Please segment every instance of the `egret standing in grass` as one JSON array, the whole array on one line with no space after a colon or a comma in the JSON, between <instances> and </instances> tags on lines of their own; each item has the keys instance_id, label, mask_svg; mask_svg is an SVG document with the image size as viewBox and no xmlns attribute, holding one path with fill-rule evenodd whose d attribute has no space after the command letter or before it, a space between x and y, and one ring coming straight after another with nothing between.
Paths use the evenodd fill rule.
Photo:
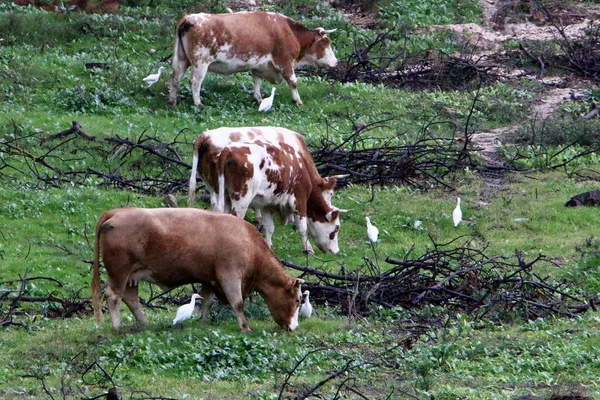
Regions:
<instances>
[{"instance_id":1,"label":"egret standing in grass","mask_svg":"<svg viewBox=\"0 0 600 400\"><path fill-rule=\"evenodd\" d=\"M365 217L366 222L367 226L367 232L369 241L373 244L375 244L378 240L378 236L379 232L378 228L372 225L369 217Z\"/></svg>"},{"instance_id":2,"label":"egret standing in grass","mask_svg":"<svg viewBox=\"0 0 600 400\"><path fill-rule=\"evenodd\" d=\"M312 314L313 309L309 298L309 291L307 290L303 292L302 296L301 307L300 305L299 315L304 318L310 318Z\"/></svg>"},{"instance_id":3,"label":"egret standing in grass","mask_svg":"<svg viewBox=\"0 0 600 400\"><path fill-rule=\"evenodd\" d=\"M452 215L454 226L457 227L460 223L462 220L462 211L460 206L461 202L461 200L459 196L457 199L457 204L454 210L453 211Z\"/></svg>"},{"instance_id":4,"label":"egret standing in grass","mask_svg":"<svg viewBox=\"0 0 600 400\"><path fill-rule=\"evenodd\" d=\"M160 68L159 66L158 73L156 74L151 74L144 78L143 80L147 85L147 87L149 87L156 83L159 79L161 75L161 73L165 67L161 66Z\"/></svg>"},{"instance_id":5,"label":"egret standing in grass","mask_svg":"<svg viewBox=\"0 0 600 400\"><path fill-rule=\"evenodd\" d=\"M194 311L195 305L195 300L203 297L197 294L192 294L190 303L184 305L180 307L177 311L176 316L173 321L173 325L183 321L191 317Z\"/></svg>"},{"instance_id":6,"label":"egret standing in grass","mask_svg":"<svg viewBox=\"0 0 600 400\"><path fill-rule=\"evenodd\" d=\"M273 87L270 96L262 100L259 107L259 112L264 112L269 111L272 107L274 99L275 91L275 87Z\"/></svg>"},{"instance_id":7,"label":"egret standing in grass","mask_svg":"<svg viewBox=\"0 0 600 400\"><path fill-rule=\"evenodd\" d=\"M367 226L367 232L368 238L372 248L375 258L376 265L378 265L378 258L376 248L376 244L378 240L379 231L378 228L372 225L369 217L365 217L366 222Z\"/></svg>"}]
</instances>

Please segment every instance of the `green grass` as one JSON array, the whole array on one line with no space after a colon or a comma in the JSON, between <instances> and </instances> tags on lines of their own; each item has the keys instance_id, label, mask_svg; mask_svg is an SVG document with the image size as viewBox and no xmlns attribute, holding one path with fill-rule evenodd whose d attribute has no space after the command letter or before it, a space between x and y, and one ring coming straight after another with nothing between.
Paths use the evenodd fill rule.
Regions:
<instances>
[{"instance_id":1,"label":"green grass","mask_svg":"<svg viewBox=\"0 0 600 400\"><path fill-rule=\"evenodd\" d=\"M155 8L133 1L113 15L55 14L0 3L0 32L7 32L0 55L0 141L23 137L18 144L35 155L56 144L44 137L70 127L72 119L80 122L87 133L99 137L137 138L142 133L168 142L181 132L180 142L192 142L202 131L222 126L279 125L301 132L312 147L317 149L323 136L340 143L353 129L352 122L370 123L392 117L383 127L362 134L368 146L394 137L403 145L428 135L449 137L463 134L452 130L445 110L454 109L459 130L464 125L476 92L405 91L359 83L344 84L301 75L298 86L305 105L296 107L285 84L278 87L274 112L260 114L251 93L252 81L248 74L225 76L209 74L202 88L203 108L193 106L187 73L177 107L167 107L168 71L154 87L144 89L141 79L161 66L160 59L170 54L174 22L187 11L224 11L225 2L155 1ZM123 309L124 329L118 333L110 329L108 319L96 330L89 309L68 319L50 319L50 304L28 304L12 319L29 327L5 326L0 337L0 398L44 398L42 378L54 398L64 397L98 396L113 384L101 379L103 367L126 396L140 390L155 396L214 399L275 398L287 372L309 351L318 350L301 364L290 382L296 390L309 388L346 363L361 363L408 337L414 322L403 308L374 310L370 318L353 320L331 307L317 304L316 318L303 322L295 333L280 332L259 297L245 305L252 333L241 335L231 309L214 305L211 325L202 325L196 317L181 328L170 325L176 306L168 303L161 309L144 308L151 325L140 331L128 310ZM484 249L488 256L511 255L519 249L528 261L541 253L561 264L561 269L544 265L536 272L571 281L594 297L600 290L598 271L600 227L596 208L564 208L571 195L596 188L597 182L539 168L535 173L508 175L503 189L493 192L470 170L458 171L448 182L455 192L435 186L420 190L403 186L375 187L373 202L370 187L356 185L337 190L333 204L352 211L341 218L340 254L304 257L297 232L290 226L277 225L273 248L281 259L332 271L360 269L367 257L386 269L385 257L403 258L410 249L415 258L437 243L447 243L461 236L456 243ZM518 320L498 327L494 321L471 321L465 316L453 316L444 327L433 327L417 339L412 350L392 349L375 368L362 367L347 374L369 398L442 398L511 399L527 393L548 396L574 387L598 397L598 312L590 312L577 319ZM28 282L28 296L88 297L94 226L103 211L122 206L162 207L161 198L99 186L98 178L89 178L84 186L42 187L23 157L1 153L16 169L0 168L0 289L17 289L22 277L51 277L64 284L42 279ZM527 83L498 83L481 89L470 123L473 130L514 124L530 125L526 118L543 88ZM388 2L381 7L410 7L384 51L395 53L409 36L409 53L440 47L447 51L457 46L452 37L418 34L406 29L411 26L479 20L478 7L467 1L458 8L446 1L446 11L435 13L411 3ZM340 60L351 50L355 39L362 44L376 33L353 27L327 4L310 0L265 4L269 10L286 12L313 27L339 28L331 35ZM81 169L104 162L86 153L70 154L75 148L71 142L54 162L62 168ZM366 237L365 215L381 230L376 256ZM458 195L463 201L463 223L456 229L450 219ZM555 124L550 148L570 139L560 134L570 124ZM424 318L448 314L449 310L426 306L416 312ZM538 154L522 160L522 168L544 167ZM324 386L321 393L333 399L339 379ZM87 62L107 62L109 70L87 70ZM570 104L563 109L564 116L578 115L583 111ZM191 148L181 144L178 150L189 162ZM598 169L592 157L577 168ZM177 293L184 300L192 289L186 286ZM149 285L142 285L141 297L149 298ZM180 203L185 203L186 193L176 193ZM1 310L6 312L10 303L0 301ZM180 177L189 177L189 171L181 167ZM123 173L137 173L124 167Z\"/></svg>"}]
</instances>

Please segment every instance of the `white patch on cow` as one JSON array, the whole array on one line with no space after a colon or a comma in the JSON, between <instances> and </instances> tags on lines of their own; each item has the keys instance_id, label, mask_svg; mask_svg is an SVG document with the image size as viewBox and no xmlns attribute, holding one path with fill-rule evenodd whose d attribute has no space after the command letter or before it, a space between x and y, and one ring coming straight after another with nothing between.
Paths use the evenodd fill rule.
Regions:
<instances>
[{"instance_id":1,"label":"white patch on cow","mask_svg":"<svg viewBox=\"0 0 600 400\"><path fill-rule=\"evenodd\" d=\"M187 20L189 22L193 24L194 25L202 24L207 18L208 20L208 14L203 13L200 13L196 14L192 14L188 15Z\"/></svg>"},{"instance_id":2,"label":"white patch on cow","mask_svg":"<svg viewBox=\"0 0 600 400\"><path fill-rule=\"evenodd\" d=\"M323 63L330 67L335 67L337 64L337 59L332 48L328 46L325 51L325 56L321 59Z\"/></svg>"},{"instance_id":3,"label":"white patch on cow","mask_svg":"<svg viewBox=\"0 0 600 400\"><path fill-rule=\"evenodd\" d=\"M210 48L206 47L198 47L194 53L194 58L199 59L203 61L208 61L211 57L210 52Z\"/></svg>"},{"instance_id":4,"label":"white patch on cow","mask_svg":"<svg viewBox=\"0 0 600 400\"><path fill-rule=\"evenodd\" d=\"M321 222L308 219L308 228L311 236L317 245L323 252L336 254L339 252L338 237L339 228L340 224L339 215L336 219L330 222ZM334 238L331 240L330 235L335 232Z\"/></svg>"},{"instance_id":5,"label":"white patch on cow","mask_svg":"<svg viewBox=\"0 0 600 400\"><path fill-rule=\"evenodd\" d=\"M297 65L307 65L314 66L331 67L335 67L338 61L331 46L328 46L325 50L325 55L321 58L317 58L316 54L307 52L305 56L297 62Z\"/></svg>"},{"instance_id":6,"label":"white patch on cow","mask_svg":"<svg viewBox=\"0 0 600 400\"><path fill-rule=\"evenodd\" d=\"M293 331L298 327L299 307L297 307L295 312L290 323L289 328L290 331Z\"/></svg>"},{"instance_id":7,"label":"white patch on cow","mask_svg":"<svg viewBox=\"0 0 600 400\"><path fill-rule=\"evenodd\" d=\"M212 144L218 149L222 149L233 142L232 137L239 137L238 142L250 142L264 139L270 142L277 144L277 147L281 147L281 144L285 144L294 149L296 158L300 158L303 151L300 134L284 128L276 127L244 127L240 128L228 127L222 127L222 128L206 131L202 134L210 139ZM249 137L252 132L253 138Z\"/></svg>"},{"instance_id":8,"label":"white patch on cow","mask_svg":"<svg viewBox=\"0 0 600 400\"><path fill-rule=\"evenodd\" d=\"M272 61L272 54L264 55L249 55L245 56L239 55L231 55L229 51L230 50L224 51L219 50L214 56L214 60L209 67L209 71L227 75L240 72L257 69L259 70L263 69L268 70L269 66Z\"/></svg>"},{"instance_id":9,"label":"white patch on cow","mask_svg":"<svg viewBox=\"0 0 600 400\"><path fill-rule=\"evenodd\" d=\"M228 53L232 47L232 44L228 43L223 44L218 50L220 52L224 53Z\"/></svg>"}]
</instances>

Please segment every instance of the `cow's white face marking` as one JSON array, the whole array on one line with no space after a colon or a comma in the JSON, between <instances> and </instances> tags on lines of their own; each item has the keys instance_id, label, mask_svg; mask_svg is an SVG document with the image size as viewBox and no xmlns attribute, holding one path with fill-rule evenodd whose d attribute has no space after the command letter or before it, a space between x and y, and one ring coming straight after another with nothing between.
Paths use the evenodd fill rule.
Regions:
<instances>
[{"instance_id":1,"label":"cow's white face marking","mask_svg":"<svg viewBox=\"0 0 600 400\"><path fill-rule=\"evenodd\" d=\"M332 222L324 222L314 221L308 217L308 226L309 232L316 244L323 252L336 254L339 252L338 237L338 233L340 228L339 215Z\"/></svg>"},{"instance_id":2,"label":"cow's white face marking","mask_svg":"<svg viewBox=\"0 0 600 400\"><path fill-rule=\"evenodd\" d=\"M319 60L319 61L329 67L334 67L337 65L337 61L338 61L331 46L328 46L325 50L325 56Z\"/></svg>"},{"instance_id":3,"label":"cow's white face marking","mask_svg":"<svg viewBox=\"0 0 600 400\"><path fill-rule=\"evenodd\" d=\"M292 318L291 322L289 326L289 330L292 331L293 331L298 327L299 307L297 307L295 312Z\"/></svg>"},{"instance_id":4,"label":"cow's white face marking","mask_svg":"<svg viewBox=\"0 0 600 400\"><path fill-rule=\"evenodd\" d=\"M301 59L297 63L297 65L307 65L314 66L331 67L335 67L338 61L331 46L328 46L325 50L325 55L321 58L317 58L317 55L314 53L308 53Z\"/></svg>"}]
</instances>

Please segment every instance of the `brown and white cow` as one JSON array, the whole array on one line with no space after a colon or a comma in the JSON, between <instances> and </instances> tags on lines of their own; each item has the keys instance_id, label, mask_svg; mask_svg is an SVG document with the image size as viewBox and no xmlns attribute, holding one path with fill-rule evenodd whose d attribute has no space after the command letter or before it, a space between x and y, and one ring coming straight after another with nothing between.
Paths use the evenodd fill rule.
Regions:
<instances>
[{"instance_id":1,"label":"brown and white cow","mask_svg":"<svg viewBox=\"0 0 600 400\"><path fill-rule=\"evenodd\" d=\"M216 162L218 154L227 146L236 142L246 142L264 139L274 143L281 147L289 148L311 159L306 163L311 169L310 174L315 178L314 182L320 190L327 203L331 205L334 189L338 179L344 178L349 175L338 175L322 178L316 169L302 135L294 131L282 127L260 126L258 127L223 127L203 132L194 143L192 169L189 184L188 206L193 207L195 203L195 198L197 179L197 173L206 179L212 208L216 210L217 192L211 188L217 188L217 166ZM201 157L202 163L198 164Z\"/></svg>"},{"instance_id":2,"label":"brown and white cow","mask_svg":"<svg viewBox=\"0 0 600 400\"><path fill-rule=\"evenodd\" d=\"M338 232L340 228L339 213L347 212L330 205L330 198L324 197L324 187L332 192L336 179L323 179L318 173L311 156L302 140L294 144L282 138L276 133L284 128L264 127L260 128L239 128L237 134L241 140L254 135L252 140L232 142L228 145L223 147L213 142L214 136L202 134L195 143L192 175L190 181L190 195L192 195L195 181L196 168L213 192L211 196L214 210L228 212L243 218L248 208L252 207L261 213L266 242L272 247L272 235L274 231L273 213L279 215L281 221L285 221L293 215L306 252L315 254L308 239L309 234L323 252L337 253L339 249L338 242ZM268 140L274 138L280 140L274 141Z\"/></svg>"},{"instance_id":3,"label":"brown and white cow","mask_svg":"<svg viewBox=\"0 0 600 400\"><path fill-rule=\"evenodd\" d=\"M334 31L321 28L311 30L306 28L300 23L280 14L269 12L241 12L224 14L190 14L183 17L176 26L172 65L173 70L169 100L170 104L176 104L179 84L188 67L192 66L192 76L191 81L194 104L201 105L200 90L203 81L208 71L223 74L251 71L254 82L254 97L259 102L263 99L260 92L263 79L278 85L284 78L292 91L293 99L298 105L302 104L297 88L297 80L294 70L295 66L305 64L315 66L333 67L338 63L331 46L331 41L327 34Z\"/></svg>"},{"instance_id":4,"label":"brown and white cow","mask_svg":"<svg viewBox=\"0 0 600 400\"><path fill-rule=\"evenodd\" d=\"M254 226L235 216L209 211L189 208L159 209L124 208L107 211L101 216L97 224L92 284L92 302L98 326L102 319L99 259L101 254L108 276L107 300L113 328L119 328L121 323L119 306L122 298L140 324L148 322L140 307L138 285L140 280L155 283L165 290L191 283L202 283L202 320L207 322L210 305L215 296L222 302L230 304L236 313L240 329L244 331L250 331L244 313L243 301L253 292L257 292L263 297L274 320L284 329L293 330L298 327L298 312L301 296L300 286L304 280L290 277L284 269L279 260L268 247Z\"/></svg>"}]
</instances>

